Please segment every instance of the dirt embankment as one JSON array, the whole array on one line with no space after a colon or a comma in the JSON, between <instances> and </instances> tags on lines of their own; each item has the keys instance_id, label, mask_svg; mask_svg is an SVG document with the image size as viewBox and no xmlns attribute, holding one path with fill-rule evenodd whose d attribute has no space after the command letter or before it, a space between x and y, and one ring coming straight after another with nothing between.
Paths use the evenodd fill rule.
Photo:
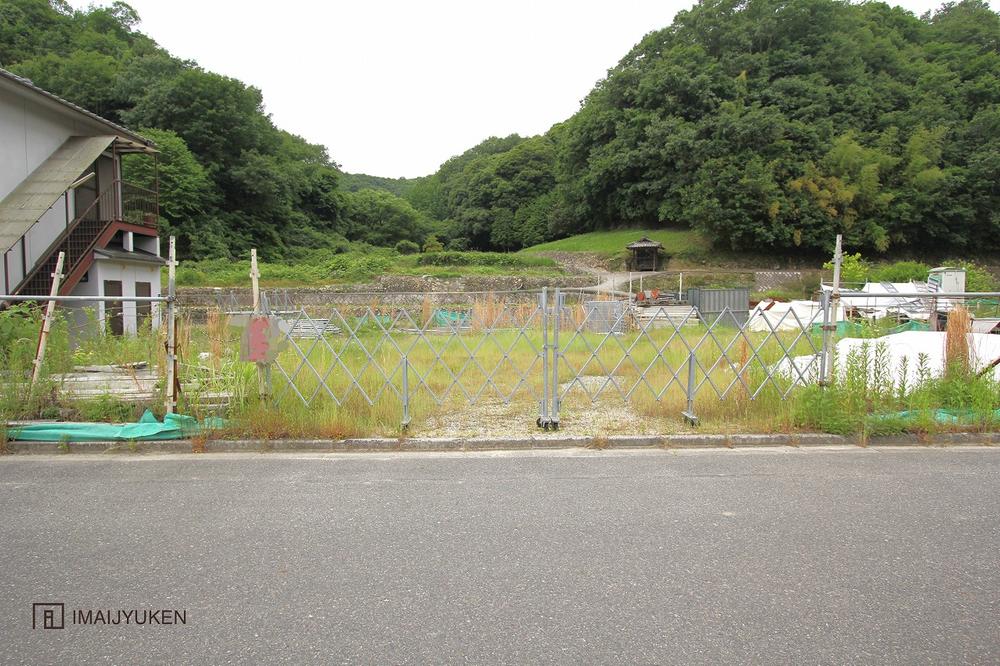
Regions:
<instances>
[{"instance_id":1,"label":"dirt embankment","mask_svg":"<svg viewBox=\"0 0 1000 666\"><path fill-rule=\"evenodd\" d=\"M591 275L596 276L606 274L613 268L609 259L597 253L552 251L537 252L537 256L549 258L555 261L567 272L582 275Z\"/></svg>"}]
</instances>

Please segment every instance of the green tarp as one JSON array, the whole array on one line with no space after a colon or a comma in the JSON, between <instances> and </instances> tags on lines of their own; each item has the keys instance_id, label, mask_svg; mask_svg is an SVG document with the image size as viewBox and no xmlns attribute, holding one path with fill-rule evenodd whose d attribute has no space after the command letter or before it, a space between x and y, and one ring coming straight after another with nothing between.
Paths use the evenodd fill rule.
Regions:
<instances>
[{"instance_id":1,"label":"green tarp","mask_svg":"<svg viewBox=\"0 0 1000 666\"><path fill-rule=\"evenodd\" d=\"M439 327L469 327L471 320L471 312L440 310L434 311L434 324Z\"/></svg>"},{"instance_id":2,"label":"green tarp","mask_svg":"<svg viewBox=\"0 0 1000 666\"><path fill-rule=\"evenodd\" d=\"M10 441L67 442L104 441L148 441L182 439L198 434L208 427L219 427L220 423L200 423L191 416L176 414L167 414L161 423L148 409L137 423L118 424L73 422L28 424L10 428L6 434Z\"/></svg>"},{"instance_id":3,"label":"green tarp","mask_svg":"<svg viewBox=\"0 0 1000 666\"><path fill-rule=\"evenodd\" d=\"M936 422L942 424L949 424L964 425L978 423L983 417L971 411L939 409L924 411L904 411L893 413L873 415L877 420L898 419L904 421L911 421L930 416ZM995 419L1000 420L1000 408L992 414Z\"/></svg>"},{"instance_id":4,"label":"green tarp","mask_svg":"<svg viewBox=\"0 0 1000 666\"><path fill-rule=\"evenodd\" d=\"M846 320L837 322L835 335L838 337L865 337L866 333L870 334L874 331L878 331L879 335L891 334L912 331L925 331L929 330L929 326L926 322L914 321L909 321L884 331L880 329L873 329L860 322ZM811 332L818 335L822 333L822 323L816 323L812 325Z\"/></svg>"}]
</instances>

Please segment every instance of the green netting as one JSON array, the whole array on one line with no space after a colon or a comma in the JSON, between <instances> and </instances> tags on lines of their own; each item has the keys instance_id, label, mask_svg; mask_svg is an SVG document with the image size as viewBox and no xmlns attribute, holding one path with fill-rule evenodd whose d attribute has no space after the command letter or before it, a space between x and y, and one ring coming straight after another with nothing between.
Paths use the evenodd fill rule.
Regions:
<instances>
[{"instance_id":1,"label":"green netting","mask_svg":"<svg viewBox=\"0 0 1000 666\"><path fill-rule=\"evenodd\" d=\"M892 328L888 332L889 334L913 331L929 331L930 329L928 322L915 321L911 320L900 325Z\"/></svg>"},{"instance_id":2,"label":"green netting","mask_svg":"<svg viewBox=\"0 0 1000 666\"><path fill-rule=\"evenodd\" d=\"M194 417L178 414L167 414L161 423L148 409L137 423L117 424L72 422L28 424L10 428L6 434L10 441L67 442L102 441L148 441L182 439L196 435L207 429L221 426L220 419L213 419L200 423Z\"/></svg>"},{"instance_id":3,"label":"green netting","mask_svg":"<svg viewBox=\"0 0 1000 666\"><path fill-rule=\"evenodd\" d=\"M465 327L470 325L471 319L471 312L461 311L451 311L438 309L434 313L434 325L441 327Z\"/></svg>"},{"instance_id":4,"label":"green netting","mask_svg":"<svg viewBox=\"0 0 1000 666\"><path fill-rule=\"evenodd\" d=\"M873 330L878 330L880 335L898 333L912 331L925 331L929 330L929 326L927 322L915 321L912 320L886 330L874 329L870 325L860 322L846 320L837 322L836 333L836 337L864 337L871 334ZM814 323L811 328L811 332L818 335L822 333L822 323Z\"/></svg>"},{"instance_id":5,"label":"green netting","mask_svg":"<svg viewBox=\"0 0 1000 666\"><path fill-rule=\"evenodd\" d=\"M893 420L912 421L930 416L935 422L943 424L971 424L982 421L983 414L967 410L934 409L926 411L910 410L884 414L872 415L875 420ZM993 412L993 419L1000 420L1000 408Z\"/></svg>"}]
</instances>

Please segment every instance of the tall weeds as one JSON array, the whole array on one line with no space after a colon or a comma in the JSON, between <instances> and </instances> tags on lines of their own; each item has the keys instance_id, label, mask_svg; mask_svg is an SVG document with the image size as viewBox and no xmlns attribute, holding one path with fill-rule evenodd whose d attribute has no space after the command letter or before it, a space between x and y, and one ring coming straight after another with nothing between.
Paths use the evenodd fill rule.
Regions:
<instances>
[{"instance_id":1,"label":"tall weeds","mask_svg":"<svg viewBox=\"0 0 1000 666\"><path fill-rule=\"evenodd\" d=\"M971 356L969 342L972 331L971 318L967 309L961 306L955 306L949 314L946 327L945 354L945 377L966 377L970 375L974 362Z\"/></svg>"}]
</instances>

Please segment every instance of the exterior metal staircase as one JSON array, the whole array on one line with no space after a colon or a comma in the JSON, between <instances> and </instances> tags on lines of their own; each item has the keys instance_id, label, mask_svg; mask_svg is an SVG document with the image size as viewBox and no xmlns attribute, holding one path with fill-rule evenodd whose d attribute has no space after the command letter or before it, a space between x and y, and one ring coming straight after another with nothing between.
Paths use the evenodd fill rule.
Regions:
<instances>
[{"instance_id":1,"label":"exterior metal staircase","mask_svg":"<svg viewBox=\"0 0 1000 666\"><path fill-rule=\"evenodd\" d=\"M68 276L73 274L82 261L88 258L99 236L112 223L108 221L81 219L60 236L47 251L45 259L37 264L16 289L14 294L31 295L49 295L52 284L52 274L55 269L59 252L65 252L64 275ZM60 292L68 292L76 285L63 282L60 288Z\"/></svg>"},{"instance_id":2,"label":"exterior metal staircase","mask_svg":"<svg viewBox=\"0 0 1000 666\"><path fill-rule=\"evenodd\" d=\"M118 223L156 228L158 218L158 193L117 180L91 203L42 254L43 259L38 262L11 293L23 295L49 295L53 276L59 252L66 253L63 271L65 277L60 286L60 295L69 294L84 276L93 259L93 251L106 244L110 239L109 228ZM113 210L113 219L102 219L101 210Z\"/></svg>"}]
</instances>

